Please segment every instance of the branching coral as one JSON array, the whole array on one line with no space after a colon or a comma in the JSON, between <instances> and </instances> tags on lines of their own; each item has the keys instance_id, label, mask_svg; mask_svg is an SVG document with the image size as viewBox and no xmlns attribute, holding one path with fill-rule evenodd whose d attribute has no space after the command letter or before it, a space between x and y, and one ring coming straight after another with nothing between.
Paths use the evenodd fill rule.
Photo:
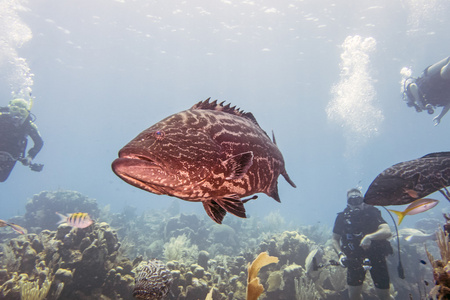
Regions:
<instances>
[{"instance_id":1,"label":"branching coral","mask_svg":"<svg viewBox=\"0 0 450 300\"><path fill-rule=\"evenodd\" d=\"M195 260L193 259L198 256L198 245L192 245L188 237L184 234L176 237L176 238L172 237L169 242L164 245L164 255L167 261L175 260L179 261L188 262Z\"/></svg>"},{"instance_id":2,"label":"branching coral","mask_svg":"<svg viewBox=\"0 0 450 300\"><path fill-rule=\"evenodd\" d=\"M207 295L205 299L206 300L213 300L212 295L213 295L214 287L212 287L210 291Z\"/></svg>"},{"instance_id":3,"label":"branching coral","mask_svg":"<svg viewBox=\"0 0 450 300\"><path fill-rule=\"evenodd\" d=\"M21 299L24 300L40 300L44 299L47 295L50 289L53 280L49 280L49 277L46 277L44 281L43 281L41 285L39 285L38 281L28 281L25 277L24 280L19 280Z\"/></svg>"},{"instance_id":4,"label":"branching coral","mask_svg":"<svg viewBox=\"0 0 450 300\"><path fill-rule=\"evenodd\" d=\"M430 292L430 296L434 299L450 299L450 246L448 234L441 229L437 235L438 239L437 244L439 248L441 256L441 260L435 260L433 256L426 250L427 255L429 260L432 265L433 269L433 274L435 285Z\"/></svg>"},{"instance_id":5,"label":"branching coral","mask_svg":"<svg viewBox=\"0 0 450 300\"><path fill-rule=\"evenodd\" d=\"M445 233L441 228L437 234L437 242L440 252L442 261L447 262L449 262L450 260L450 249L449 238L448 234L445 234Z\"/></svg>"},{"instance_id":6,"label":"branching coral","mask_svg":"<svg viewBox=\"0 0 450 300\"><path fill-rule=\"evenodd\" d=\"M296 296L296 300L316 300L320 299L320 296L317 290L313 281L309 279L305 274L298 279L294 277Z\"/></svg>"}]
</instances>

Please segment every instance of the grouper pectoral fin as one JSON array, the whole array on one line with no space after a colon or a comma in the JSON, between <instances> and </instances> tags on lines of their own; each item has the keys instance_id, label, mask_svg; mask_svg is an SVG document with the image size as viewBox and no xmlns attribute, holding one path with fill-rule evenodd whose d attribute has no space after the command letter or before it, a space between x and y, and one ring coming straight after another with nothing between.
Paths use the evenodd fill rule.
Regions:
<instances>
[{"instance_id":1,"label":"grouper pectoral fin","mask_svg":"<svg viewBox=\"0 0 450 300\"><path fill-rule=\"evenodd\" d=\"M228 212L238 217L246 218L245 208L243 204L248 201L257 198L257 196L252 197L248 199L242 200L236 195L232 195L219 199L205 201L202 201L205 210L208 215L212 219L217 223L221 224L225 215Z\"/></svg>"},{"instance_id":2,"label":"grouper pectoral fin","mask_svg":"<svg viewBox=\"0 0 450 300\"><path fill-rule=\"evenodd\" d=\"M245 209L243 203L244 203L238 196L234 195L230 195L220 199L216 199L216 202L224 209L228 212L238 217L245 218L246 218Z\"/></svg>"},{"instance_id":3,"label":"grouper pectoral fin","mask_svg":"<svg viewBox=\"0 0 450 300\"><path fill-rule=\"evenodd\" d=\"M208 216L214 221L219 224L222 224L223 218L225 217L226 213L225 209L223 208L213 200L209 200L207 201L202 201L205 210Z\"/></svg>"},{"instance_id":4,"label":"grouper pectoral fin","mask_svg":"<svg viewBox=\"0 0 450 300\"><path fill-rule=\"evenodd\" d=\"M223 163L226 169L226 180L230 180L239 179L243 177L244 175L253 164L253 152L251 151L238 154L224 161Z\"/></svg>"}]
</instances>

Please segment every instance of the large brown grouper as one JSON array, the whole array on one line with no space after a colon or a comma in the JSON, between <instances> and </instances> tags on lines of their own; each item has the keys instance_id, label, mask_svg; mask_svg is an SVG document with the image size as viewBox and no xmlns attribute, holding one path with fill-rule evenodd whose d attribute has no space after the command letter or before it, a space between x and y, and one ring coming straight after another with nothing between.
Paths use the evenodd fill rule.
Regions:
<instances>
[{"instance_id":1,"label":"large brown grouper","mask_svg":"<svg viewBox=\"0 0 450 300\"><path fill-rule=\"evenodd\" d=\"M220 224L227 212L242 218L246 218L244 203L251 199L256 199L256 196L249 199L240 199L258 193L264 193L279 202L277 180L280 174L294 187L296 187L287 174L282 154L276 145L260 127L253 115L215 101L211 102L207 99L186 110L168 117L145 130L119 151L119 158L112 163L112 170L127 183L152 193L173 196L187 201L202 202L207 214L216 222Z\"/></svg>"},{"instance_id":2,"label":"large brown grouper","mask_svg":"<svg viewBox=\"0 0 450 300\"><path fill-rule=\"evenodd\" d=\"M450 183L450 152L437 152L428 154L420 158L396 164L386 169L376 177L369 187L364 198L364 202L368 204L385 206L392 205L400 205L407 204L427 196L432 193L439 191L450 201L450 195L446 188Z\"/></svg>"}]
</instances>

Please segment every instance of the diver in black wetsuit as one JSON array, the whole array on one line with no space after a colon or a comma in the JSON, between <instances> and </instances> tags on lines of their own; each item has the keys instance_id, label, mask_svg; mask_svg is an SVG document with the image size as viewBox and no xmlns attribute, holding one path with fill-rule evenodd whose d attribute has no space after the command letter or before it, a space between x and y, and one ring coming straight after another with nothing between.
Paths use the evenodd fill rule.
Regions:
<instances>
[{"instance_id":1,"label":"diver in black wetsuit","mask_svg":"<svg viewBox=\"0 0 450 300\"><path fill-rule=\"evenodd\" d=\"M43 146L43 141L37 129L37 127L33 122L32 116L29 110L29 103L23 99L12 99L7 107L0 107L0 182L3 182L7 179L15 164L19 160L24 165L28 166L35 171L41 171L43 166L38 164L32 164L32 161ZM26 156L25 155L27 144L27 139L28 135L33 141L34 145L28 152Z\"/></svg>"},{"instance_id":2,"label":"diver in black wetsuit","mask_svg":"<svg viewBox=\"0 0 450 300\"><path fill-rule=\"evenodd\" d=\"M386 256L393 253L392 248L387 239L392 235L389 227L381 215L380 211L376 208L363 202L363 196L359 189L354 188L348 191L347 196L347 208L342 212L338 213L333 230L333 235L332 240L334 248L339 256L339 262L342 266L347 268L347 280L349 296L350 300L358 300L362 299L362 287L366 271L370 270L378 297L383 300L393 300L389 291L390 283L388 270L386 260Z\"/></svg>"},{"instance_id":3,"label":"diver in black wetsuit","mask_svg":"<svg viewBox=\"0 0 450 300\"><path fill-rule=\"evenodd\" d=\"M436 107L443 107L441 113L433 119L435 126L439 124L442 117L447 113L450 108L450 57L448 57L426 68L418 79L411 77L406 80L404 86L404 98L407 102L407 105L415 107L416 111L420 112L423 110L427 110L429 114L433 114Z\"/></svg>"}]
</instances>

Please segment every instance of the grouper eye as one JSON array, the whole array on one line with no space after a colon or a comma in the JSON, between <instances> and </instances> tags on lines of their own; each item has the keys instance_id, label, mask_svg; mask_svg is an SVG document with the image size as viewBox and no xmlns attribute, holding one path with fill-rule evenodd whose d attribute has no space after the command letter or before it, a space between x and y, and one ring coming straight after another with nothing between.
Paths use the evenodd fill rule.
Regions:
<instances>
[{"instance_id":1,"label":"grouper eye","mask_svg":"<svg viewBox=\"0 0 450 300\"><path fill-rule=\"evenodd\" d=\"M160 130L154 132L154 136L157 140L161 140L164 139L165 135L166 134L162 131L158 131Z\"/></svg>"}]
</instances>

